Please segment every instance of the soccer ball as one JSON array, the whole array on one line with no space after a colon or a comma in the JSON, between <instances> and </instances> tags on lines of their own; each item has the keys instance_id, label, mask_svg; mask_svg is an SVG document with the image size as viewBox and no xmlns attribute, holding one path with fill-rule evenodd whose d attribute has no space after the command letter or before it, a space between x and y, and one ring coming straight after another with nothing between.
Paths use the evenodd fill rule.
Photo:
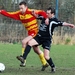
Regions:
<instances>
[{"instance_id":1,"label":"soccer ball","mask_svg":"<svg viewBox=\"0 0 75 75\"><path fill-rule=\"evenodd\" d=\"M3 72L5 69L5 65L2 63L0 63L0 72Z\"/></svg>"}]
</instances>

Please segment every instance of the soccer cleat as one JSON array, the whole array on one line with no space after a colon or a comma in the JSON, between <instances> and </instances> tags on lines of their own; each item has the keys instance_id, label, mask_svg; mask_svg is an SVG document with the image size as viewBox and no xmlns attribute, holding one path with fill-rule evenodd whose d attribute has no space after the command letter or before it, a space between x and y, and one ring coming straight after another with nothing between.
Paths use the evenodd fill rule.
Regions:
<instances>
[{"instance_id":1,"label":"soccer cleat","mask_svg":"<svg viewBox=\"0 0 75 75\"><path fill-rule=\"evenodd\" d=\"M43 64L41 71L43 71L50 65L48 64L44 65Z\"/></svg>"},{"instance_id":2,"label":"soccer cleat","mask_svg":"<svg viewBox=\"0 0 75 75\"><path fill-rule=\"evenodd\" d=\"M25 67L26 65L26 64L21 62L20 67Z\"/></svg>"},{"instance_id":3,"label":"soccer cleat","mask_svg":"<svg viewBox=\"0 0 75 75\"><path fill-rule=\"evenodd\" d=\"M17 56L16 58L22 63L24 63L24 58L21 56Z\"/></svg>"},{"instance_id":4,"label":"soccer cleat","mask_svg":"<svg viewBox=\"0 0 75 75\"><path fill-rule=\"evenodd\" d=\"M26 65L26 60L23 59L22 55L16 57L19 61L20 59L21 65L20 63L20 67L25 67Z\"/></svg>"},{"instance_id":5,"label":"soccer cleat","mask_svg":"<svg viewBox=\"0 0 75 75\"><path fill-rule=\"evenodd\" d=\"M55 73L56 69L54 66L52 69L51 67L51 72L54 73Z\"/></svg>"}]
</instances>

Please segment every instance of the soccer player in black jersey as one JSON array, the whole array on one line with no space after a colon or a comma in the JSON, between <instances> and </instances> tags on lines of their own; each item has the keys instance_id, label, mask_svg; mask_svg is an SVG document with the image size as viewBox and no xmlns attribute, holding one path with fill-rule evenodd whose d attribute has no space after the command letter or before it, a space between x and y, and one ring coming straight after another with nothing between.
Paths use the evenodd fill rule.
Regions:
<instances>
[{"instance_id":1,"label":"soccer player in black jersey","mask_svg":"<svg viewBox=\"0 0 75 75\"><path fill-rule=\"evenodd\" d=\"M30 51L31 47L34 47L34 51L37 52L39 48L39 45L43 45L42 46L44 50L44 56L51 68L51 72L55 72L55 66L53 62L51 57L49 56L50 52L51 42L54 28L60 26L68 26L74 28L75 26L72 24L71 24L64 22L60 21L56 18L55 17L55 9L51 8L49 8L47 9L47 13L49 20L49 25L46 25L45 23L45 19L41 17L40 18L42 21L40 26L39 29L38 35L33 38L35 39L31 39L28 43L27 48L26 46L25 53L24 52L23 57L18 56L18 59L22 62L24 63L24 59L25 60L27 56ZM42 71L46 70L45 69L45 65L43 68L42 66Z\"/></svg>"}]
</instances>

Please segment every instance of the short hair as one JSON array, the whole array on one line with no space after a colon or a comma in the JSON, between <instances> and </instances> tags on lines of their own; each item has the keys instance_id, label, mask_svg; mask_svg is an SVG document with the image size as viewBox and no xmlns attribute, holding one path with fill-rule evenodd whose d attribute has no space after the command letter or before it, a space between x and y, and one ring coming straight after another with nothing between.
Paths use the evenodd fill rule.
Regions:
<instances>
[{"instance_id":1,"label":"short hair","mask_svg":"<svg viewBox=\"0 0 75 75\"><path fill-rule=\"evenodd\" d=\"M50 7L48 8L47 9L47 10L51 10L51 14L54 13L55 15L55 9L51 7Z\"/></svg>"},{"instance_id":2,"label":"short hair","mask_svg":"<svg viewBox=\"0 0 75 75\"><path fill-rule=\"evenodd\" d=\"M26 6L27 5L25 1L23 1L18 4L20 5L25 5Z\"/></svg>"}]
</instances>

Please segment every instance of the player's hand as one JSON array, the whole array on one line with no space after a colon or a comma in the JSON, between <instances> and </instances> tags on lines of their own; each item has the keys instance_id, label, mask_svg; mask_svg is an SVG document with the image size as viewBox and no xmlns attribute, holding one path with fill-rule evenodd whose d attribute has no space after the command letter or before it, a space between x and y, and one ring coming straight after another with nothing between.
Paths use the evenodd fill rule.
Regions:
<instances>
[{"instance_id":1,"label":"player's hand","mask_svg":"<svg viewBox=\"0 0 75 75\"><path fill-rule=\"evenodd\" d=\"M38 16L35 12L35 10L32 10L32 14L37 18Z\"/></svg>"},{"instance_id":2,"label":"player's hand","mask_svg":"<svg viewBox=\"0 0 75 75\"><path fill-rule=\"evenodd\" d=\"M75 28L75 25L71 24L70 26L71 28Z\"/></svg>"},{"instance_id":3,"label":"player's hand","mask_svg":"<svg viewBox=\"0 0 75 75\"><path fill-rule=\"evenodd\" d=\"M46 18L45 23L47 25L49 25L49 20L50 19Z\"/></svg>"}]
</instances>

